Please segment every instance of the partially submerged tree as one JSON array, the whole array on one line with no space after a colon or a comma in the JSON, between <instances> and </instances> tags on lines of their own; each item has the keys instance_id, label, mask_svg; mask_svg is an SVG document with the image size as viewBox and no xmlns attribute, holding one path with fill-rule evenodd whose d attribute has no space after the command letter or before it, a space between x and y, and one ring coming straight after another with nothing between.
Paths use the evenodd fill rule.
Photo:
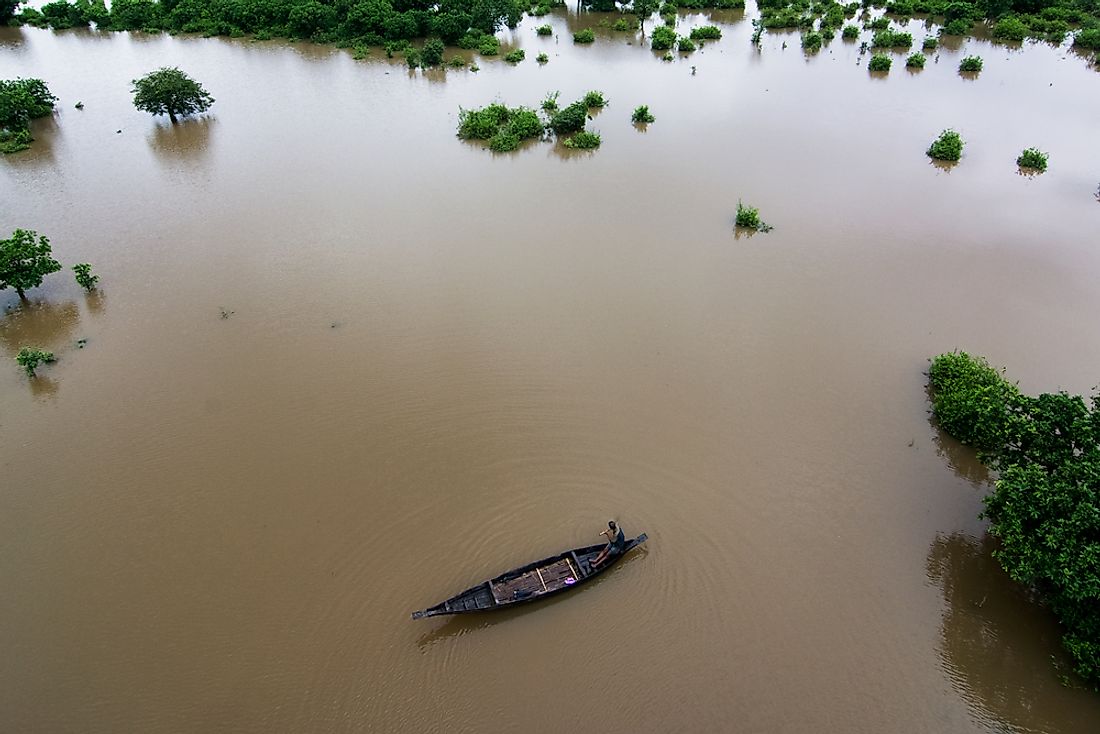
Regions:
<instances>
[{"instance_id":1,"label":"partially submerged tree","mask_svg":"<svg viewBox=\"0 0 1100 734\"><path fill-rule=\"evenodd\" d=\"M155 116L164 114L168 115L172 123L176 123L178 116L200 113L206 111L215 101L200 84L176 67L164 67L133 81L134 104L137 109L149 112Z\"/></svg>"},{"instance_id":2,"label":"partially submerged tree","mask_svg":"<svg viewBox=\"0 0 1100 734\"><path fill-rule=\"evenodd\" d=\"M21 299L26 300L25 290L31 288L40 286L45 275L59 271L62 265L53 258L49 240L44 236L38 236L35 231L16 229L9 239L0 240L0 291L10 287L15 289Z\"/></svg>"},{"instance_id":3,"label":"partially submerged tree","mask_svg":"<svg viewBox=\"0 0 1100 734\"><path fill-rule=\"evenodd\" d=\"M87 291L91 291L95 289L96 285L99 280L99 276L92 273L90 264L86 263L77 263L73 268L76 282Z\"/></svg>"},{"instance_id":4,"label":"partially submerged tree","mask_svg":"<svg viewBox=\"0 0 1100 734\"><path fill-rule=\"evenodd\" d=\"M632 7L634 13L637 17L641 31L641 34L644 38L644 21L654 13L659 7L659 0L633 0Z\"/></svg>"},{"instance_id":5,"label":"partially submerged tree","mask_svg":"<svg viewBox=\"0 0 1100 734\"><path fill-rule=\"evenodd\" d=\"M18 364L23 367L29 377L35 377L37 367L44 362L48 363L55 361L55 357L53 353L42 349L27 347L22 347L15 358Z\"/></svg>"}]
</instances>

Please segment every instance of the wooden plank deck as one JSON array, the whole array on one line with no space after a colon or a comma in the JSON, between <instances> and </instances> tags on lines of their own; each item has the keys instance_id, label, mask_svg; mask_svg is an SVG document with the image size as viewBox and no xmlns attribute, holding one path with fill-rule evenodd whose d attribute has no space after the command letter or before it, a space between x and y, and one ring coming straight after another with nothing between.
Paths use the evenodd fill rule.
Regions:
<instances>
[{"instance_id":1,"label":"wooden plank deck","mask_svg":"<svg viewBox=\"0 0 1100 734\"><path fill-rule=\"evenodd\" d=\"M553 563L532 570L514 579L492 584L494 599L499 603L505 603L513 601L516 597L523 598L541 595L560 589L567 585L564 581L568 578L576 579L575 573L568 559L561 559Z\"/></svg>"}]
</instances>

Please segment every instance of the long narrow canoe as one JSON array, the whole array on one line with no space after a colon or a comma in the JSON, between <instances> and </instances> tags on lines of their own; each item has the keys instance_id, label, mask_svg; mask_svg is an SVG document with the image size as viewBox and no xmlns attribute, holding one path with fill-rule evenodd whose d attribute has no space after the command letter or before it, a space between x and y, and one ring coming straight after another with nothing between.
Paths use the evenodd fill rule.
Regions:
<instances>
[{"instance_id":1,"label":"long narrow canoe","mask_svg":"<svg viewBox=\"0 0 1100 734\"><path fill-rule=\"evenodd\" d=\"M647 540L646 534L642 533L637 537L626 541L622 552L610 556L596 568L591 563L607 545L601 544L572 549L512 570L468 589L436 605L412 614L413 619L435 616L496 610L530 602L574 589L602 573L622 559L629 551Z\"/></svg>"}]
</instances>

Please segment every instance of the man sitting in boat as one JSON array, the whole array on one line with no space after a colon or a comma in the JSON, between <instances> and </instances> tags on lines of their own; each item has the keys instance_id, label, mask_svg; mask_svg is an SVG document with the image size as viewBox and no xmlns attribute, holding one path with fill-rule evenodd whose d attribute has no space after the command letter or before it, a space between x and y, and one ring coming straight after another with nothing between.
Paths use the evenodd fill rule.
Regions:
<instances>
[{"instance_id":1,"label":"man sitting in boat","mask_svg":"<svg viewBox=\"0 0 1100 734\"><path fill-rule=\"evenodd\" d=\"M611 555L621 553L625 546L625 536L623 530L616 525L615 521L611 520L608 524L608 529L604 530L601 534L608 538L608 544L600 553L592 563L593 567L597 566L604 562Z\"/></svg>"}]
</instances>

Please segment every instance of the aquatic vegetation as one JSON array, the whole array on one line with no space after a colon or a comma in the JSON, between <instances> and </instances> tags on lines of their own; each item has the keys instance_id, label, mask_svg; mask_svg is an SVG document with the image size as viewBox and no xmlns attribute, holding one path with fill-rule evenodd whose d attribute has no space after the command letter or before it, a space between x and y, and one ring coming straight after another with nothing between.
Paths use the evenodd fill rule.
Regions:
<instances>
[{"instance_id":1,"label":"aquatic vegetation","mask_svg":"<svg viewBox=\"0 0 1100 734\"><path fill-rule=\"evenodd\" d=\"M758 209L754 207L744 205L739 198L735 220L735 225L738 227L763 232L769 232L774 228L761 220Z\"/></svg>"},{"instance_id":2,"label":"aquatic vegetation","mask_svg":"<svg viewBox=\"0 0 1100 734\"><path fill-rule=\"evenodd\" d=\"M655 121L655 117L651 114L648 105L641 105L634 109L631 118L633 123L647 124Z\"/></svg>"},{"instance_id":3,"label":"aquatic vegetation","mask_svg":"<svg viewBox=\"0 0 1100 734\"><path fill-rule=\"evenodd\" d=\"M1077 47L1093 50L1100 50L1100 27L1093 27L1084 29L1077 32L1074 37L1073 45Z\"/></svg>"},{"instance_id":4,"label":"aquatic vegetation","mask_svg":"<svg viewBox=\"0 0 1100 734\"><path fill-rule=\"evenodd\" d=\"M761 41L764 30L764 26L761 19L752 19L752 25L754 30L750 38L750 43L759 48L761 44Z\"/></svg>"},{"instance_id":5,"label":"aquatic vegetation","mask_svg":"<svg viewBox=\"0 0 1100 734\"><path fill-rule=\"evenodd\" d=\"M709 25L693 28L690 33L691 40L719 40L723 34L717 26Z\"/></svg>"},{"instance_id":6,"label":"aquatic vegetation","mask_svg":"<svg viewBox=\"0 0 1100 734\"><path fill-rule=\"evenodd\" d=\"M38 366L43 363L50 363L56 361L54 353L37 348L23 346L19 351L14 360L25 370L28 377L35 377Z\"/></svg>"},{"instance_id":7,"label":"aquatic vegetation","mask_svg":"<svg viewBox=\"0 0 1100 734\"><path fill-rule=\"evenodd\" d=\"M489 149L495 152L509 152L517 149L522 142L520 138L516 135L507 130L502 129L492 136L489 140Z\"/></svg>"},{"instance_id":8,"label":"aquatic vegetation","mask_svg":"<svg viewBox=\"0 0 1100 734\"><path fill-rule=\"evenodd\" d=\"M548 24L545 24L537 27L536 31L537 35L542 36L551 36L553 32L552 26Z\"/></svg>"},{"instance_id":9,"label":"aquatic vegetation","mask_svg":"<svg viewBox=\"0 0 1100 734\"><path fill-rule=\"evenodd\" d=\"M954 162L960 160L964 143L958 133L950 129L946 129L941 134L931 145L926 152L928 156L938 160Z\"/></svg>"},{"instance_id":10,"label":"aquatic vegetation","mask_svg":"<svg viewBox=\"0 0 1100 734\"><path fill-rule=\"evenodd\" d=\"M865 23L865 28L872 30L885 30L889 28L890 20L883 16L878 17L866 24Z\"/></svg>"},{"instance_id":11,"label":"aquatic vegetation","mask_svg":"<svg viewBox=\"0 0 1100 734\"><path fill-rule=\"evenodd\" d=\"M544 64L548 63L549 59L548 55L545 53L539 53L536 58L537 63Z\"/></svg>"},{"instance_id":12,"label":"aquatic vegetation","mask_svg":"<svg viewBox=\"0 0 1100 734\"><path fill-rule=\"evenodd\" d=\"M1011 15L1000 18L993 26L991 33L994 38L1001 40L1021 42L1028 36L1030 32L1026 24L1017 16Z\"/></svg>"},{"instance_id":13,"label":"aquatic vegetation","mask_svg":"<svg viewBox=\"0 0 1100 734\"><path fill-rule=\"evenodd\" d=\"M601 108L607 105L608 101L602 92L594 90L586 93L583 98L582 101L586 108Z\"/></svg>"},{"instance_id":14,"label":"aquatic vegetation","mask_svg":"<svg viewBox=\"0 0 1100 734\"><path fill-rule=\"evenodd\" d=\"M935 50L938 46L938 39L933 36L926 36L922 43L922 49L927 51L931 51Z\"/></svg>"},{"instance_id":15,"label":"aquatic vegetation","mask_svg":"<svg viewBox=\"0 0 1100 734\"><path fill-rule=\"evenodd\" d=\"M522 49L515 49L504 56L504 60L509 63L516 64L524 60L525 58L525 51Z\"/></svg>"},{"instance_id":16,"label":"aquatic vegetation","mask_svg":"<svg viewBox=\"0 0 1100 734\"><path fill-rule=\"evenodd\" d=\"M573 34L574 43L583 44L593 43L595 39L594 32L590 29L584 29Z\"/></svg>"},{"instance_id":17,"label":"aquatic vegetation","mask_svg":"<svg viewBox=\"0 0 1100 734\"><path fill-rule=\"evenodd\" d=\"M92 274L90 264L86 263L74 264L72 268L74 272L76 282L87 291L94 290L100 276Z\"/></svg>"},{"instance_id":18,"label":"aquatic vegetation","mask_svg":"<svg viewBox=\"0 0 1100 734\"><path fill-rule=\"evenodd\" d=\"M908 48L912 46L912 37L910 33L886 29L875 32L871 43L872 47Z\"/></svg>"},{"instance_id":19,"label":"aquatic vegetation","mask_svg":"<svg viewBox=\"0 0 1100 734\"><path fill-rule=\"evenodd\" d=\"M177 123L178 117L205 112L216 101L199 83L191 78L177 67L163 67L132 81L133 103L137 109L156 115L167 114L172 123Z\"/></svg>"},{"instance_id":20,"label":"aquatic vegetation","mask_svg":"<svg viewBox=\"0 0 1100 734\"><path fill-rule=\"evenodd\" d=\"M960 18L946 22L942 29L941 33L945 35L964 36L969 34L973 26L971 21Z\"/></svg>"},{"instance_id":21,"label":"aquatic vegetation","mask_svg":"<svg viewBox=\"0 0 1100 734\"><path fill-rule=\"evenodd\" d=\"M677 40L677 50L683 53L690 53L696 50L695 44L689 37L681 36Z\"/></svg>"},{"instance_id":22,"label":"aquatic vegetation","mask_svg":"<svg viewBox=\"0 0 1100 734\"><path fill-rule=\"evenodd\" d=\"M570 137L565 139L563 143L566 147L574 149L591 149L598 148L601 143L601 136L597 133L585 131L580 131Z\"/></svg>"},{"instance_id":23,"label":"aquatic vegetation","mask_svg":"<svg viewBox=\"0 0 1100 734\"><path fill-rule=\"evenodd\" d=\"M30 143L34 141L28 129L13 131L5 129L0 129L0 153L7 154L17 153L30 148Z\"/></svg>"},{"instance_id":24,"label":"aquatic vegetation","mask_svg":"<svg viewBox=\"0 0 1100 734\"><path fill-rule=\"evenodd\" d=\"M495 103L479 109L469 110L460 108L459 119L458 137L465 139L489 139L507 122L511 114L511 110L502 104Z\"/></svg>"},{"instance_id":25,"label":"aquatic vegetation","mask_svg":"<svg viewBox=\"0 0 1100 734\"><path fill-rule=\"evenodd\" d=\"M409 69L415 69L421 65L421 56L420 51L412 47L405 49L404 53L407 65Z\"/></svg>"},{"instance_id":26,"label":"aquatic vegetation","mask_svg":"<svg viewBox=\"0 0 1100 734\"><path fill-rule=\"evenodd\" d=\"M499 40L495 36L485 35L480 40L476 48L479 54L483 56L494 56L499 54L500 48Z\"/></svg>"},{"instance_id":27,"label":"aquatic vegetation","mask_svg":"<svg viewBox=\"0 0 1100 734\"><path fill-rule=\"evenodd\" d=\"M911 68L921 69L925 66L926 58L924 54L917 52L909 56L906 61L906 67Z\"/></svg>"},{"instance_id":28,"label":"aquatic vegetation","mask_svg":"<svg viewBox=\"0 0 1100 734\"><path fill-rule=\"evenodd\" d=\"M977 56L967 56L960 61L959 68L959 72L980 72L983 67L983 61L981 57Z\"/></svg>"},{"instance_id":29,"label":"aquatic vegetation","mask_svg":"<svg viewBox=\"0 0 1100 734\"><path fill-rule=\"evenodd\" d=\"M0 241L0 291L12 287L22 300L26 299L25 290L40 286L45 276L61 270L61 264L52 257L52 250L49 239L30 230L16 229L9 238Z\"/></svg>"},{"instance_id":30,"label":"aquatic vegetation","mask_svg":"<svg viewBox=\"0 0 1100 734\"><path fill-rule=\"evenodd\" d=\"M653 29L651 33L650 40L651 48L655 51L667 50L672 49L675 44L677 39L677 35L674 29L668 26L661 26Z\"/></svg>"},{"instance_id":31,"label":"aquatic vegetation","mask_svg":"<svg viewBox=\"0 0 1100 734\"><path fill-rule=\"evenodd\" d=\"M588 106L582 101L577 101L551 115L548 127L555 133L561 135L578 132L584 129L588 115Z\"/></svg>"},{"instance_id":32,"label":"aquatic vegetation","mask_svg":"<svg viewBox=\"0 0 1100 734\"><path fill-rule=\"evenodd\" d=\"M29 130L31 120L47 116L53 112L57 99L41 79L31 78L19 78L12 80L0 80L0 151L6 154L27 149L33 140Z\"/></svg>"},{"instance_id":33,"label":"aquatic vegetation","mask_svg":"<svg viewBox=\"0 0 1100 734\"><path fill-rule=\"evenodd\" d=\"M422 64L426 67L439 65L443 60L443 55L446 48L440 39L434 38L426 41L420 53L420 59Z\"/></svg>"},{"instance_id":34,"label":"aquatic vegetation","mask_svg":"<svg viewBox=\"0 0 1100 734\"><path fill-rule=\"evenodd\" d=\"M876 53L872 55L868 65L869 72L888 72L892 65L892 58L885 54Z\"/></svg>"},{"instance_id":35,"label":"aquatic vegetation","mask_svg":"<svg viewBox=\"0 0 1100 734\"><path fill-rule=\"evenodd\" d=\"M674 60L674 57L671 52L667 52L661 57L663 61L670 62Z\"/></svg>"},{"instance_id":36,"label":"aquatic vegetation","mask_svg":"<svg viewBox=\"0 0 1100 734\"><path fill-rule=\"evenodd\" d=\"M555 91L551 93L548 93L541 103L541 109L548 113L552 113L559 108L558 100L560 95L560 91Z\"/></svg>"},{"instance_id":37,"label":"aquatic vegetation","mask_svg":"<svg viewBox=\"0 0 1100 734\"><path fill-rule=\"evenodd\" d=\"M1097 524L1100 508L1100 395L1087 400L1064 392L1029 397L984 360L959 351L934 357L929 370L933 414L940 427L954 438L977 449L980 461L998 474L990 495L984 498L984 514L990 522L989 532L999 540L993 555L1012 579L1031 589L1058 618L1063 632L1062 643L1073 659L1075 672L1090 686L1100 686L1100 565L1095 560Z\"/></svg>"},{"instance_id":38,"label":"aquatic vegetation","mask_svg":"<svg viewBox=\"0 0 1100 734\"><path fill-rule=\"evenodd\" d=\"M470 110L460 108L457 136L462 139L488 140L491 151L504 152L516 149L523 140L541 137L544 131L543 123L535 111L524 107L510 108L500 103L494 103L482 108Z\"/></svg>"},{"instance_id":39,"label":"aquatic vegetation","mask_svg":"<svg viewBox=\"0 0 1100 734\"><path fill-rule=\"evenodd\" d=\"M611 27L612 30L618 32L629 32L637 30L641 23L636 18L630 19L624 17L617 20Z\"/></svg>"},{"instance_id":40,"label":"aquatic vegetation","mask_svg":"<svg viewBox=\"0 0 1100 734\"><path fill-rule=\"evenodd\" d=\"M460 56L454 56L448 63L449 66L453 68L460 68L465 67L466 63L465 59Z\"/></svg>"},{"instance_id":41,"label":"aquatic vegetation","mask_svg":"<svg viewBox=\"0 0 1100 734\"><path fill-rule=\"evenodd\" d=\"M816 52L821 49L823 41L822 34L818 32L808 32L801 35L801 44L803 49L808 52Z\"/></svg>"},{"instance_id":42,"label":"aquatic vegetation","mask_svg":"<svg viewBox=\"0 0 1100 734\"><path fill-rule=\"evenodd\" d=\"M536 112L528 108L520 107L511 110L507 125L508 132L522 139L541 137L544 130L544 125Z\"/></svg>"},{"instance_id":43,"label":"aquatic vegetation","mask_svg":"<svg viewBox=\"0 0 1100 734\"><path fill-rule=\"evenodd\" d=\"M856 25L848 24L843 27L842 32L842 38L846 40L855 40L859 35L859 29Z\"/></svg>"},{"instance_id":44,"label":"aquatic vegetation","mask_svg":"<svg viewBox=\"0 0 1100 734\"><path fill-rule=\"evenodd\" d=\"M1032 169L1041 172L1045 172L1048 165L1048 155L1035 148L1029 148L1024 150L1016 160L1017 165L1021 168L1028 169Z\"/></svg>"}]
</instances>

